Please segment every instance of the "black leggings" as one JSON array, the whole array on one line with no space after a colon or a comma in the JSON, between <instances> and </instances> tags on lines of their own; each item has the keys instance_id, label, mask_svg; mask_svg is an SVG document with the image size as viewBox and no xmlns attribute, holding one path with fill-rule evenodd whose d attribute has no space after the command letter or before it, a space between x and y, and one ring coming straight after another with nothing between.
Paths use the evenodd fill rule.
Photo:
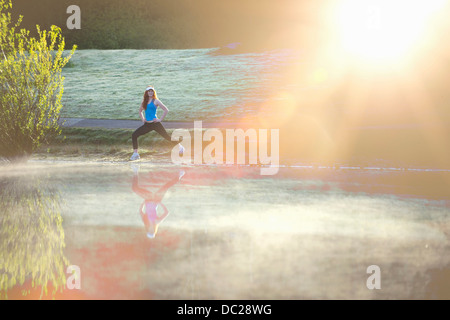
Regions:
<instances>
[{"instance_id":1,"label":"black leggings","mask_svg":"<svg viewBox=\"0 0 450 320\"><path fill-rule=\"evenodd\" d=\"M146 123L137 129L136 129L132 135L133 150L134 149L138 149L138 137L150 132L154 130L159 134L165 139L175 146L180 142L172 141L170 137L161 123L162 122L154 122L152 123Z\"/></svg>"}]
</instances>

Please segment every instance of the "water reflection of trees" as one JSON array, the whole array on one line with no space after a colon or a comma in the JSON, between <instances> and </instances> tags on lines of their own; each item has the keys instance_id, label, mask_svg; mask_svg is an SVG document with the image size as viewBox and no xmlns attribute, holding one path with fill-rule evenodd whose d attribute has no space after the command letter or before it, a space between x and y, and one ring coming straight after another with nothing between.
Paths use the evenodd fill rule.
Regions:
<instances>
[{"instance_id":1,"label":"water reflection of trees","mask_svg":"<svg viewBox=\"0 0 450 320\"><path fill-rule=\"evenodd\" d=\"M47 185L43 178L29 177L8 177L0 179L0 202L1 206L0 217L0 298L8 298L8 291L19 286L22 290L22 295L27 296L31 291L40 290L40 297L46 296L50 293L53 295L64 287L66 281L64 268L69 264L64 254L64 232L62 225L60 198L58 191ZM52 292L48 292L50 287Z\"/></svg>"}]
</instances>

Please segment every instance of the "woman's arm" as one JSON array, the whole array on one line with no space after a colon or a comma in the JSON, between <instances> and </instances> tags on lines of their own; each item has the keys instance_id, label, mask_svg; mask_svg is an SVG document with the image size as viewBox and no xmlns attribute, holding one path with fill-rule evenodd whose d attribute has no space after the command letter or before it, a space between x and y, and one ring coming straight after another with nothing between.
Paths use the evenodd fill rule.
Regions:
<instances>
[{"instance_id":1,"label":"woman's arm","mask_svg":"<svg viewBox=\"0 0 450 320\"><path fill-rule=\"evenodd\" d=\"M139 110L140 119L141 117L142 122L146 122L145 118L143 113L144 109L142 105L142 103Z\"/></svg>"},{"instance_id":2,"label":"woman's arm","mask_svg":"<svg viewBox=\"0 0 450 320\"><path fill-rule=\"evenodd\" d=\"M159 106L163 111L163 115L162 116L159 120L159 121L163 121L163 120L167 114L169 110L168 109L160 100L155 100L155 105Z\"/></svg>"}]
</instances>

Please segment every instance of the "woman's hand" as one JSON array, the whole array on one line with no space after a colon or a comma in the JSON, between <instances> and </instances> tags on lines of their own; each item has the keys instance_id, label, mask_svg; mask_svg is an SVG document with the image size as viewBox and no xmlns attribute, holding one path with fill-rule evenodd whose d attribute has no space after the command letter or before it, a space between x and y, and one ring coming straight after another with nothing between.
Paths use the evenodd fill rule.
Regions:
<instances>
[{"instance_id":1,"label":"woman's hand","mask_svg":"<svg viewBox=\"0 0 450 320\"><path fill-rule=\"evenodd\" d=\"M161 119L156 118L154 119L153 120L152 122L161 122Z\"/></svg>"}]
</instances>

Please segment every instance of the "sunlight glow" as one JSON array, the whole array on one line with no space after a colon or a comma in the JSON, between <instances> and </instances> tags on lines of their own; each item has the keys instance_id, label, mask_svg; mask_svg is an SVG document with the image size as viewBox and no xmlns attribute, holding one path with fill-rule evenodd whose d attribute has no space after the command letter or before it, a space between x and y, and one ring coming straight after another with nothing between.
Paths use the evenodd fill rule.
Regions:
<instances>
[{"instance_id":1,"label":"sunlight glow","mask_svg":"<svg viewBox=\"0 0 450 320\"><path fill-rule=\"evenodd\" d=\"M336 8L335 12L337 32L344 51L358 58L373 61L390 61L405 58L409 51L419 45L425 34L434 14L445 5L446 0L375 0L343 0Z\"/></svg>"}]
</instances>

